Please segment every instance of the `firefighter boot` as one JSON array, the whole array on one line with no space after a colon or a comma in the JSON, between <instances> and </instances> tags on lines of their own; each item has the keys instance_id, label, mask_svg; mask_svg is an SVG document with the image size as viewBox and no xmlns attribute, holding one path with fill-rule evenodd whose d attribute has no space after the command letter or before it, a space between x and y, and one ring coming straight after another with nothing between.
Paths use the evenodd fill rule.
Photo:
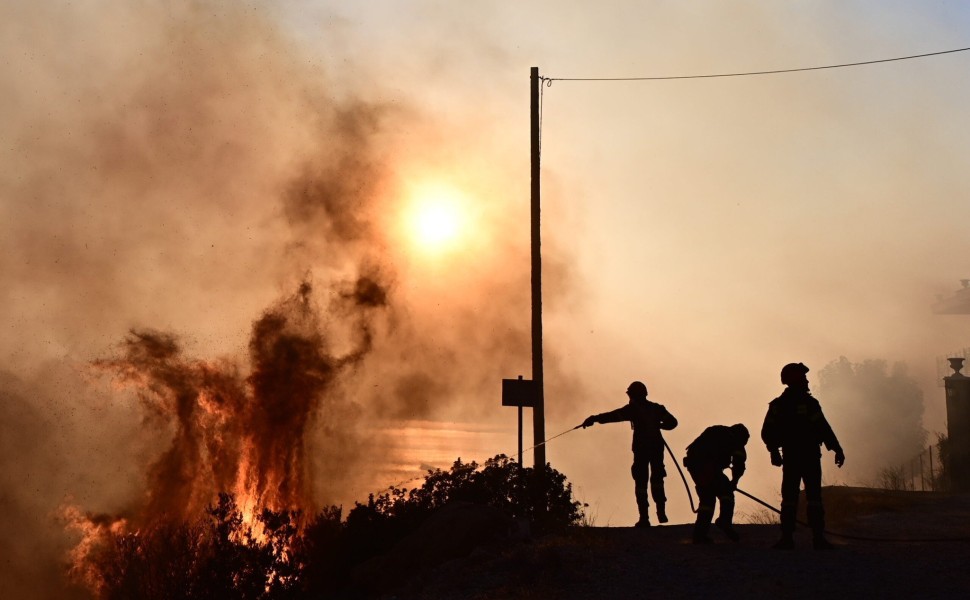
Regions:
<instances>
[{"instance_id":1,"label":"firefighter boot","mask_svg":"<svg viewBox=\"0 0 970 600\"><path fill-rule=\"evenodd\" d=\"M648 488L637 486L635 489L635 494L639 515L639 520L634 526L640 528L650 527L649 512Z\"/></svg>"},{"instance_id":2,"label":"firefighter boot","mask_svg":"<svg viewBox=\"0 0 970 600\"><path fill-rule=\"evenodd\" d=\"M731 520L721 517L716 520L715 525L732 541L737 543L740 539L740 534L733 528Z\"/></svg>"},{"instance_id":3,"label":"firefighter boot","mask_svg":"<svg viewBox=\"0 0 970 600\"><path fill-rule=\"evenodd\" d=\"M740 534L732 526L734 507L734 500L733 493L729 494L725 494L719 497L720 503L720 513L715 523L730 540L734 542L740 541Z\"/></svg>"},{"instance_id":4,"label":"firefighter boot","mask_svg":"<svg viewBox=\"0 0 970 600\"><path fill-rule=\"evenodd\" d=\"M709 526L713 517L713 507L703 504L698 507L692 538L693 544L709 544L714 541L708 535Z\"/></svg>"},{"instance_id":5,"label":"firefighter boot","mask_svg":"<svg viewBox=\"0 0 970 600\"><path fill-rule=\"evenodd\" d=\"M657 502L656 511L658 522L662 524L668 522L668 518L665 511L665 502Z\"/></svg>"},{"instance_id":6,"label":"firefighter boot","mask_svg":"<svg viewBox=\"0 0 970 600\"><path fill-rule=\"evenodd\" d=\"M781 513L780 517L782 533L782 537L777 543L773 545L773 549L786 550L794 549L793 533L795 528L796 518L797 503L786 502L784 497L781 504Z\"/></svg>"},{"instance_id":7,"label":"firefighter boot","mask_svg":"<svg viewBox=\"0 0 970 600\"><path fill-rule=\"evenodd\" d=\"M695 524L692 535L692 542L695 544L710 544L714 542L708 535L709 523L705 522L695 522Z\"/></svg>"},{"instance_id":8,"label":"firefighter boot","mask_svg":"<svg viewBox=\"0 0 970 600\"><path fill-rule=\"evenodd\" d=\"M835 548L825 537L825 533L824 510L820 501L810 501L807 506L807 513L808 519L813 531L813 548L816 550L831 550Z\"/></svg>"}]
</instances>

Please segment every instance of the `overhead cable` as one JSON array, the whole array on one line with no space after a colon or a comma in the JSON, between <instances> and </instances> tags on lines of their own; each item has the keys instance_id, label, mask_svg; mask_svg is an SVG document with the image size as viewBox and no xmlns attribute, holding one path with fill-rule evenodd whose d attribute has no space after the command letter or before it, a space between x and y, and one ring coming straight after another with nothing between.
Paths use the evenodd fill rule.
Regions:
<instances>
[{"instance_id":1,"label":"overhead cable","mask_svg":"<svg viewBox=\"0 0 970 600\"><path fill-rule=\"evenodd\" d=\"M671 76L616 77L540 77L549 87L553 81L585 81L589 82L602 81L648 81L717 78L780 74L861 66L882 63L929 57L968 51L970 47L961 48L922 54L858 62L809 67L783 69L759 71L706 74Z\"/></svg>"}]
</instances>

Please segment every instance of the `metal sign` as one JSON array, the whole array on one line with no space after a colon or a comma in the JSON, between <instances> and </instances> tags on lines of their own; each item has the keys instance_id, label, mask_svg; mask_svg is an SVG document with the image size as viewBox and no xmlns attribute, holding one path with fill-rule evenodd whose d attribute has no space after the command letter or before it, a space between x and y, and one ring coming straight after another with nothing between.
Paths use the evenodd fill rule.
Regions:
<instances>
[{"instance_id":1,"label":"metal sign","mask_svg":"<svg viewBox=\"0 0 970 600\"><path fill-rule=\"evenodd\" d=\"M521 375L516 379L502 379L502 406L535 407L535 386L533 380L524 380Z\"/></svg>"}]
</instances>

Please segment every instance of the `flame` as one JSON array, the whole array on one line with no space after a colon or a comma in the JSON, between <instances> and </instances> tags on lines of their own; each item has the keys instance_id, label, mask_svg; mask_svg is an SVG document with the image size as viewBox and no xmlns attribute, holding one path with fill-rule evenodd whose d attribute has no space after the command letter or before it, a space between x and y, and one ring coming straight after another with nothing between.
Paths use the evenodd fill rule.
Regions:
<instances>
[{"instance_id":1,"label":"flame","mask_svg":"<svg viewBox=\"0 0 970 600\"><path fill-rule=\"evenodd\" d=\"M146 498L125 518L84 513L71 504L62 511L69 528L81 536L71 555L71 577L99 596L104 587L105 567L101 558L121 541L159 533L166 523L194 523L207 511L215 519L219 509L240 523L231 527L230 543L272 547L272 556L283 563L290 561L289 532L302 529L302 516L313 512L312 484L307 452L309 427L326 400L337 375L363 358L371 343L367 313L385 305L388 294L374 278L361 278L336 296L331 309L350 318L352 345L347 353L335 356L321 326L309 283L302 284L297 292L274 305L255 321L249 346L251 366L248 377L231 361L203 361L185 357L175 335L149 330L133 331L122 345L120 357L94 362L95 368L113 376L115 382L133 388L150 414L175 426L171 446L149 467ZM267 586L284 575L272 571ZM267 519L277 519L271 527Z\"/></svg>"},{"instance_id":2,"label":"flame","mask_svg":"<svg viewBox=\"0 0 970 600\"><path fill-rule=\"evenodd\" d=\"M80 539L69 553L69 576L100 597L105 584L102 570L94 559L98 551L110 542L112 538L124 534L128 528L128 522L125 518L85 514L75 505L68 503L61 508L60 517L66 524L67 529L78 534Z\"/></svg>"}]
</instances>

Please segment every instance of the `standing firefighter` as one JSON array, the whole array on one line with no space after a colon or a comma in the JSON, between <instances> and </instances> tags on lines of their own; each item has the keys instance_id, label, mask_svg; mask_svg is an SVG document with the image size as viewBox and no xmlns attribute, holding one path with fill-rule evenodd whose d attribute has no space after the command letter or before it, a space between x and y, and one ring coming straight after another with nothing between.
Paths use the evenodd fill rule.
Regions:
<instances>
[{"instance_id":1,"label":"standing firefighter","mask_svg":"<svg viewBox=\"0 0 970 600\"><path fill-rule=\"evenodd\" d=\"M720 513L715 523L731 541L739 542L740 536L732 526L734 509L734 491L745 470L746 453L745 446L750 436L747 428L742 423L731 426L716 425L706 428L701 435L688 446L686 456L683 461L695 484L699 502L693 534L693 543L700 544L713 542L707 533L714 514L716 500L720 500ZM731 467L732 476L729 481L723 471Z\"/></svg>"},{"instance_id":2,"label":"standing firefighter","mask_svg":"<svg viewBox=\"0 0 970 600\"><path fill-rule=\"evenodd\" d=\"M660 523L666 523L664 481L666 474L663 461L664 441L660 430L673 430L677 425L677 421L664 406L647 400L648 389L642 382L634 381L629 386L626 392L629 398L629 404L612 411L588 417L581 425L585 428L597 423L609 423L629 421L633 430L633 440L632 447L634 458L631 470L635 485L635 494L639 515L638 527L650 527L648 489L656 505L657 518Z\"/></svg>"},{"instance_id":3,"label":"standing firefighter","mask_svg":"<svg viewBox=\"0 0 970 600\"><path fill-rule=\"evenodd\" d=\"M792 549L800 485L804 481L808 520L813 532L813 547L818 550L827 550L833 547L824 537L824 513L821 495L821 456L820 445L824 443L827 449L835 452L835 463L840 469L845 462L845 455L832 429L823 414L819 403L810 393L807 377L808 367L801 363L791 363L784 366L781 372L781 382L787 386L781 395L770 403L761 433L762 439L770 452L772 466L783 466L781 517L782 538L774 547L780 549Z\"/></svg>"}]
</instances>

